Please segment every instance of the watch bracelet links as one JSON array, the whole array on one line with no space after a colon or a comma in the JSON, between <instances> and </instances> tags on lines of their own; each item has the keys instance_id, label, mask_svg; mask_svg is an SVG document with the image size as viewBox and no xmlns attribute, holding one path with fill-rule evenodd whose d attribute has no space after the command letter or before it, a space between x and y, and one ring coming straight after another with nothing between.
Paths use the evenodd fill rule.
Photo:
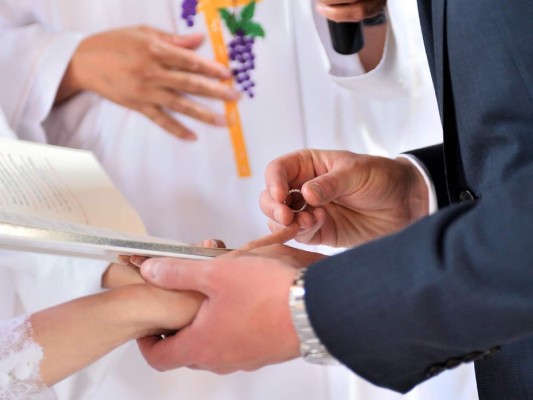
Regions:
<instances>
[{"instance_id":1,"label":"watch bracelet links","mask_svg":"<svg viewBox=\"0 0 533 400\"><path fill-rule=\"evenodd\" d=\"M305 268L299 271L290 290L289 303L291 314L293 324L300 341L300 352L302 357L307 361L311 363L323 365L339 365L339 363L329 352L316 335L310 322L305 304L305 291L304 284Z\"/></svg>"}]
</instances>

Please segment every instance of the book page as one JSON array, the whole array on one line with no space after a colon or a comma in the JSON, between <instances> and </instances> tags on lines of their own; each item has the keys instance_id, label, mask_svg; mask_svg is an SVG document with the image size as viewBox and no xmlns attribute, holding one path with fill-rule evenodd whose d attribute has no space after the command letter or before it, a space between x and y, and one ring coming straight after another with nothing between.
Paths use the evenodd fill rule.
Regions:
<instances>
[{"instance_id":1,"label":"book page","mask_svg":"<svg viewBox=\"0 0 533 400\"><path fill-rule=\"evenodd\" d=\"M0 211L0 248L15 250L93 258L117 263L119 256L138 255L149 257L158 256L199 259L205 259L228 253L229 249L204 248L191 246L180 242L147 236L115 231L110 229L72 223L13 213L4 213Z\"/></svg>"},{"instance_id":2,"label":"book page","mask_svg":"<svg viewBox=\"0 0 533 400\"><path fill-rule=\"evenodd\" d=\"M113 184L91 152L22 141L0 139L0 211L72 223L89 225L137 234L145 234L145 229L139 216Z\"/></svg>"}]
</instances>

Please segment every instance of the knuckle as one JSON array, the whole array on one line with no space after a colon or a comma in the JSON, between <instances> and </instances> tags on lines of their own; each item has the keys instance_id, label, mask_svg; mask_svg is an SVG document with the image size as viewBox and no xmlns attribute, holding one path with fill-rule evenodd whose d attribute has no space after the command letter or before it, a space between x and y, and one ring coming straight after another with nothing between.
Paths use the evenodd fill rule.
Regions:
<instances>
[{"instance_id":1,"label":"knuckle","mask_svg":"<svg viewBox=\"0 0 533 400\"><path fill-rule=\"evenodd\" d=\"M190 91L196 94L202 92L204 88L204 86L200 80L194 77L190 76L186 78L187 85Z\"/></svg>"},{"instance_id":2,"label":"knuckle","mask_svg":"<svg viewBox=\"0 0 533 400\"><path fill-rule=\"evenodd\" d=\"M144 84L150 82L151 82L158 76L158 72L156 68L155 69L153 65L144 65L140 67L139 66L137 73L137 75L140 81Z\"/></svg>"},{"instance_id":3,"label":"knuckle","mask_svg":"<svg viewBox=\"0 0 533 400\"><path fill-rule=\"evenodd\" d=\"M173 97L170 102L170 106L169 107L174 111L175 111L182 113L186 113L184 112L186 109L186 105L182 97L178 96L173 96Z\"/></svg>"},{"instance_id":4,"label":"knuckle","mask_svg":"<svg viewBox=\"0 0 533 400\"><path fill-rule=\"evenodd\" d=\"M199 72L201 69L201 63L197 60L193 58L194 59L189 60L187 64L187 68L192 72Z\"/></svg>"},{"instance_id":5,"label":"knuckle","mask_svg":"<svg viewBox=\"0 0 533 400\"><path fill-rule=\"evenodd\" d=\"M158 59L163 56L164 52L164 48L160 40L154 35L147 39L147 51L149 55L153 58Z\"/></svg>"}]
</instances>

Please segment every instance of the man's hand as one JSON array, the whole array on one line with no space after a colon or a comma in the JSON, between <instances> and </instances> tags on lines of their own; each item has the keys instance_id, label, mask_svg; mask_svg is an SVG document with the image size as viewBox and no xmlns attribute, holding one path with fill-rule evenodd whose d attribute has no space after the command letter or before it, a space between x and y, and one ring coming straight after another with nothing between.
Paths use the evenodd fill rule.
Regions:
<instances>
[{"instance_id":1,"label":"man's hand","mask_svg":"<svg viewBox=\"0 0 533 400\"><path fill-rule=\"evenodd\" d=\"M196 291L202 293L206 298L191 325L184 328L175 335L167 338L151 337L139 340L139 346L145 358L151 366L159 370L165 370L186 366L191 368L208 370L218 373L228 373L239 370L251 371L266 365L282 362L295 358L299 355L299 342L291 320L288 304L289 289L296 275L296 270L324 256L317 253L302 254L306 252L279 245L275 245L248 252L238 251L206 261L198 261L174 259L152 259L145 262L141 270L145 279L153 284L167 289Z\"/></svg>"},{"instance_id":2,"label":"man's hand","mask_svg":"<svg viewBox=\"0 0 533 400\"><path fill-rule=\"evenodd\" d=\"M386 4L386 0L319 0L317 4L317 11L327 19L338 22L358 22L366 18L374 16L381 11Z\"/></svg>"},{"instance_id":3,"label":"man's hand","mask_svg":"<svg viewBox=\"0 0 533 400\"><path fill-rule=\"evenodd\" d=\"M305 150L283 156L271 162L265 172L266 188L261 197L261 209L270 220L268 225L273 232L290 225L296 220L300 230L295 240L309 244L323 244L339 247L351 247L397 231L428 214L428 197L427 188L422 176L410 162L402 158L395 160L379 157L360 155L344 151L327 151ZM309 207L303 212L296 214L284 203L289 189L300 189Z\"/></svg>"},{"instance_id":4,"label":"man's hand","mask_svg":"<svg viewBox=\"0 0 533 400\"><path fill-rule=\"evenodd\" d=\"M203 42L203 35L180 36L168 34L148 27L135 27L105 32L91 36L82 41L72 58L64 77L56 99L58 103L81 91L92 91L108 99L145 115L171 134L186 140L194 140L197 136L170 115L169 111L180 113L213 125L223 126L227 123L225 116L216 114L186 95L194 95L223 100L236 100L239 96L238 92L218 80L231 78L231 72L219 63L199 56L194 50Z\"/></svg>"}]
</instances>

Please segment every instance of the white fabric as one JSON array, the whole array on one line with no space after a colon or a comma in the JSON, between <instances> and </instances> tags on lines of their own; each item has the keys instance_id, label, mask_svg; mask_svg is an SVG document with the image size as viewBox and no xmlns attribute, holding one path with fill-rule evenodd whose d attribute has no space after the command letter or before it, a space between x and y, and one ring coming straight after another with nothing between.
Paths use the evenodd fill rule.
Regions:
<instances>
[{"instance_id":1,"label":"white fabric","mask_svg":"<svg viewBox=\"0 0 533 400\"><path fill-rule=\"evenodd\" d=\"M229 246L234 247L267 233L266 221L258 206L259 195L264 186L262 176L266 164L275 157L303 147L348 149L356 152L389 155L440 141L440 126L419 32L415 29L416 9L389 5L393 28L388 35L387 54L377 71L357 77L336 76L327 52L321 48L310 0L265 0L257 4L256 18L266 29L266 39L256 41L256 97L252 100L244 98L239 104L253 175L247 179L239 179L236 174L231 146L226 129L210 127L183 117L178 117L200 135L197 143L185 143L171 137L142 116L92 94L78 96L50 114L42 126L44 110L50 110L57 85L57 78L67 66L56 62L45 66L44 61L53 58L52 48L41 45L40 37L70 37L73 43L85 34L117 27L145 24L177 33L206 30L200 13L193 29L187 29L180 19L180 2L168 0L85 0L3 0L0 6L0 38L11 45L0 46L1 84L0 103L6 108L9 122L22 129L23 137L93 150L116 183L140 213L151 234L192 242L212 237L224 239ZM203 400L248 399L261 400L318 399L398 399L397 394L370 386L342 367L322 368L298 360L253 372L219 376L187 369L158 374L144 364L133 343L109 358L107 364L94 366L57 386L56 391L60 399L186 399ZM445 375L414 390L406 399L471 399L474 390L470 369L466 372ZM89 269L80 267L67 277L55 270L50 290L58 291L69 285L74 290L86 280ZM35 78L45 83L28 98L23 89ZM356 56L342 62L352 65L344 71L355 73L359 64ZM66 61L74 46L65 46L56 59ZM212 58L208 40L199 52ZM42 294L22 293L38 302ZM215 109L222 110L222 104L204 101Z\"/></svg>"},{"instance_id":2,"label":"white fabric","mask_svg":"<svg viewBox=\"0 0 533 400\"><path fill-rule=\"evenodd\" d=\"M43 358L43 351L39 344L34 341L31 323L28 316L22 316L11 320L0 322L0 400L47 400L56 398L53 392L46 387L41 378L39 367L40 363Z\"/></svg>"},{"instance_id":3,"label":"white fabric","mask_svg":"<svg viewBox=\"0 0 533 400\"><path fill-rule=\"evenodd\" d=\"M428 171L418 158L410 154L402 154L397 157L400 158L404 158L410 161L417 169L423 177L425 183L428 190L428 214L430 215L438 211L438 204L435 186Z\"/></svg>"}]
</instances>

